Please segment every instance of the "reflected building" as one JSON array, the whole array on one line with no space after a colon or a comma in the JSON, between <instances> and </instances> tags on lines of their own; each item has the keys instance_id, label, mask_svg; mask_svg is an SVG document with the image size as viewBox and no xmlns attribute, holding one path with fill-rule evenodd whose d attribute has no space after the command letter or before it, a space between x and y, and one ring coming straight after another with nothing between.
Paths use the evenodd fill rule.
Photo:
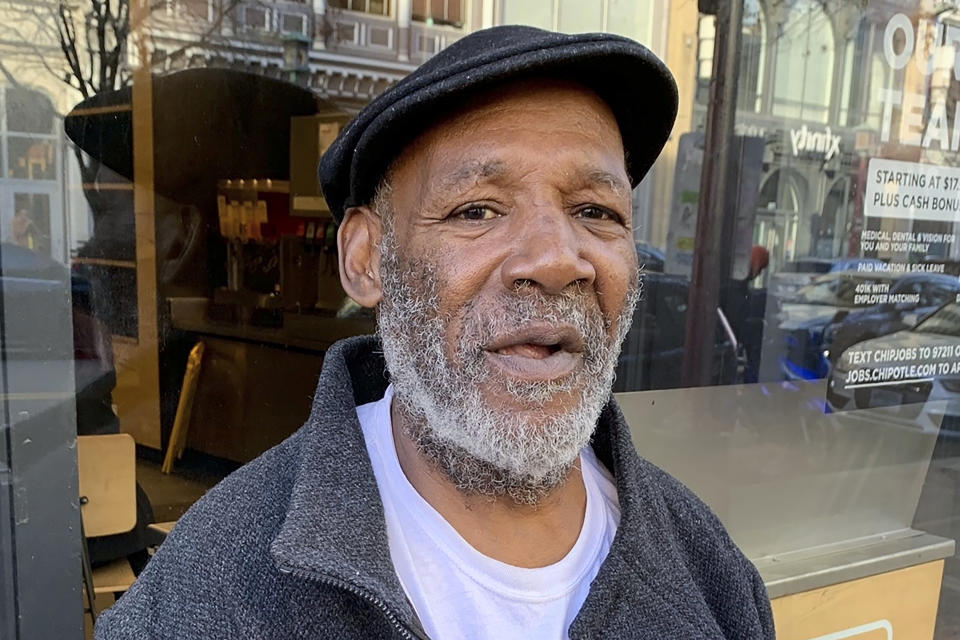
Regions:
<instances>
[{"instance_id":1,"label":"reflected building","mask_svg":"<svg viewBox=\"0 0 960 640\"><path fill-rule=\"evenodd\" d=\"M704 128L715 37L714 18L665 0L583 2L579 0L165 0L155 5L145 30L151 67L157 74L198 67L225 67L287 80L308 88L349 115L443 48L473 30L498 24L519 23L567 32L606 31L635 38L666 60L682 85L678 132ZM914 3L872 2L865 8L845 2L745 0L736 127L738 135L763 139L764 151L751 243L764 245L771 251L771 271L800 257L833 258L860 254L856 231L865 219L857 195L867 157L890 149L881 138L884 125L883 89L912 83L932 100L943 94L951 123L956 94L951 60L932 55L931 72L905 78L910 69L893 70L884 58L884 37L891 15L905 11L913 22L926 20L930 39L943 38L943 28L958 21L951 10L919 15ZM16 198L29 200L37 228L54 255L64 261L88 239L91 231L82 196L82 178L65 155L60 126L52 123L41 131L12 131L3 120L2 180L23 180L20 192L4 187L0 220L10 236L18 208ZM57 41L54 2L38 2L31 10L14 1L0 6L6 24L32 24L34 43L26 46L22 37L9 37L1 53L8 90L36 92L37 111L63 115L84 96L57 76L68 66ZM635 196L637 240L664 247L674 211L676 140L670 142L663 157ZM916 147L914 161L930 157L941 165L955 151ZM128 70L138 62L126 46L120 68ZM900 104L887 117L887 125L900 128Z\"/></svg>"},{"instance_id":2,"label":"reflected building","mask_svg":"<svg viewBox=\"0 0 960 640\"><path fill-rule=\"evenodd\" d=\"M153 69L164 72L199 66L229 67L284 79L306 86L351 114L366 103L434 54L470 31L492 23L486 3L467 0L338 0L286 1L168 0L163 11L154 12L151 44Z\"/></svg>"},{"instance_id":3,"label":"reflected building","mask_svg":"<svg viewBox=\"0 0 960 640\"><path fill-rule=\"evenodd\" d=\"M42 0L29 4L7 0L0 3L0 242L20 245L66 264L72 251L89 238L89 217L80 187L80 179L70 161L70 151L63 139L61 117L77 100L77 93L63 82L63 76L51 71L59 71L63 55L58 43L54 9L58 3Z\"/></svg>"},{"instance_id":4,"label":"reflected building","mask_svg":"<svg viewBox=\"0 0 960 640\"><path fill-rule=\"evenodd\" d=\"M938 100L945 100L951 131L956 97L953 45L945 40L958 23L959 13L947 6L935 10L920 3L872 2L865 6L844 2L746 0L742 27L735 132L740 136L760 138L765 146L752 242L767 247L771 253L771 273L790 261L808 257L828 259L861 255L859 237L866 221L862 199L869 158L875 156L956 166L956 150L923 143L921 131L908 131L914 124L912 113L928 112ZM702 131L706 118L716 30L713 16L699 17L694 126ZM951 232L953 224L917 220L912 227L897 230ZM894 50L911 59L898 68L891 67L889 58ZM947 247L936 247L933 255L914 258L955 258ZM903 105L898 98L904 92L915 96L916 104ZM911 34L893 17L900 13ZM893 257L873 252L870 257ZM884 93L897 87L895 96ZM904 50L913 39L912 51Z\"/></svg>"},{"instance_id":5,"label":"reflected building","mask_svg":"<svg viewBox=\"0 0 960 640\"><path fill-rule=\"evenodd\" d=\"M67 226L63 212L65 205L64 198L63 145L53 104L44 92L23 85L0 87L0 187L0 242L16 244L65 263L67 253Z\"/></svg>"},{"instance_id":6,"label":"reflected building","mask_svg":"<svg viewBox=\"0 0 960 640\"><path fill-rule=\"evenodd\" d=\"M499 24L519 23L568 32L607 31L635 38L662 55L668 34L653 26L665 20L667 0L631 1L611 0L589 3L570 0L165 0L155 3L142 30L151 67L158 75L196 67L231 68L282 79L304 86L348 114L356 113L363 105L446 46L474 30ZM27 228L26 236L66 264L96 233L83 190L90 177L83 175L62 132L61 118L90 93L117 89L129 83L131 69L139 65L133 40L117 47L116 80L107 86L81 90L59 42L58 0L46 0L28 5L12 0L0 3L7 36L0 45L4 112L50 114L45 122L17 132L16 116L0 118L0 134L3 138L0 211L5 240L12 238L14 226ZM90 74L88 59L97 64L107 54L95 51L89 58L82 36L75 44L80 74ZM88 0L72 4L74 23L82 27L93 7ZM120 0L117 32L131 34L128 0ZM652 193L646 186L638 199L638 210L649 219ZM14 223L18 210L26 208L33 224L25 225L23 215ZM641 234L647 234L649 225L643 224Z\"/></svg>"}]
</instances>

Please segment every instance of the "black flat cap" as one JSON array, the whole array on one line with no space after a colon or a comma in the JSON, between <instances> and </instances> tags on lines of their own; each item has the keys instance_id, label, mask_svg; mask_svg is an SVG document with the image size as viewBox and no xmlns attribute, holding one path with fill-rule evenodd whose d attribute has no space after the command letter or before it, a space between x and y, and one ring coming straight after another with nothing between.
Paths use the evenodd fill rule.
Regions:
<instances>
[{"instance_id":1,"label":"black flat cap","mask_svg":"<svg viewBox=\"0 0 960 640\"><path fill-rule=\"evenodd\" d=\"M628 159L627 169L634 186L643 178L663 148L676 118L678 96L675 81L666 66L649 50L633 40L609 34L562 34L524 26L501 26L474 32L443 50L365 107L343 130L321 159L318 172L322 190L335 219L341 220L346 209L369 203L389 166L404 148L443 114L463 103L464 98L516 79L547 77L578 82L592 89L609 104L617 120Z\"/></svg>"}]
</instances>

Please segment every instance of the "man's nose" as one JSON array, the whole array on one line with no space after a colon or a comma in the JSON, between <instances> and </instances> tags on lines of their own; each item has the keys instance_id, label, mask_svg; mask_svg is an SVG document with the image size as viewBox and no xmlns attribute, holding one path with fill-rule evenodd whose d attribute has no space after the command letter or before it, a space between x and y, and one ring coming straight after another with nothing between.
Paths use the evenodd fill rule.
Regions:
<instances>
[{"instance_id":1,"label":"man's nose","mask_svg":"<svg viewBox=\"0 0 960 640\"><path fill-rule=\"evenodd\" d=\"M504 286L512 290L523 284L531 283L539 286L544 293L560 293L572 284L592 284L596 277L596 272L592 263L581 255L581 241L574 226L576 222L563 211L542 211L528 215L516 231L511 254L502 264L501 275Z\"/></svg>"}]
</instances>

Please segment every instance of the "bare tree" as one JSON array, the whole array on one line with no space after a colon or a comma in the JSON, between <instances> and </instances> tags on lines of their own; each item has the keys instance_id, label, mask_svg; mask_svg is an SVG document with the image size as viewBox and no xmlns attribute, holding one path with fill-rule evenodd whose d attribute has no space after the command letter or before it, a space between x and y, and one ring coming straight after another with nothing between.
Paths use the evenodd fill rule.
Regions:
<instances>
[{"instance_id":1,"label":"bare tree","mask_svg":"<svg viewBox=\"0 0 960 640\"><path fill-rule=\"evenodd\" d=\"M129 71L123 63L131 27L130 18L130 0L88 0L88 5L82 8L62 1L50 8L54 13L57 37L68 71L63 78L68 85L78 90L85 98L119 88L129 82Z\"/></svg>"},{"instance_id":2,"label":"bare tree","mask_svg":"<svg viewBox=\"0 0 960 640\"><path fill-rule=\"evenodd\" d=\"M0 72L11 86L22 87L39 74L46 74L67 85L83 100L118 90L130 84L132 76L128 58L133 47L132 36L145 39L146 50L152 50L152 30L157 22L188 34L187 43L166 54L175 58L190 47L218 45L224 20L233 15L239 0L90 0L0 0L0 35ZM83 184L96 183L101 165L73 146ZM85 194L96 218L110 205L96 189L86 189ZM147 2L144 24L134 24L130 2Z\"/></svg>"},{"instance_id":3,"label":"bare tree","mask_svg":"<svg viewBox=\"0 0 960 640\"><path fill-rule=\"evenodd\" d=\"M150 41L151 18L179 15L180 26L192 28L193 41L168 55L176 56L188 47L212 44L218 39L224 20L233 14L239 0L214 0L209 6L206 0L151 0L146 12L147 23L135 25L131 22L131 0L0 0L0 14L17 17L0 23L0 40L17 48L18 56L29 66L41 68L77 91L84 99L128 85L131 78L127 57L131 34L136 33ZM14 73L0 56L0 71L12 85L20 85ZM191 14L189 8L211 8L210 15Z\"/></svg>"}]
</instances>

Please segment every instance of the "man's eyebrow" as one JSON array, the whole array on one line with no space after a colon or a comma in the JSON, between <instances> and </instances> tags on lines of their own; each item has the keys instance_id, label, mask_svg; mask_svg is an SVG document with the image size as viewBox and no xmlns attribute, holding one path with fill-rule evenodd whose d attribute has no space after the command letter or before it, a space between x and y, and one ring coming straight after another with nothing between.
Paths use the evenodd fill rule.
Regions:
<instances>
[{"instance_id":1,"label":"man's eyebrow","mask_svg":"<svg viewBox=\"0 0 960 640\"><path fill-rule=\"evenodd\" d=\"M448 174L442 177L439 181L444 191L457 191L485 179L495 179L507 172L507 163L501 160L487 160L472 162L458 167ZM603 186L611 190L616 196L621 197L631 192L629 184L616 174L602 169L588 169L581 173L578 170L579 183L576 188L591 188L599 186Z\"/></svg>"},{"instance_id":2,"label":"man's eyebrow","mask_svg":"<svg viewBox=\"0 0 960 640\"><path fill-rule=\"evenodd\" d=\"M505 173L507 166L503 160L487 160L474 162L460 166L450 173L444 176L440 181L445 190L457 190L462 188L466 185L473 184L482 179L493 178Z\"/></svg>"},{"instance_id":3,"label":"man's eyebrow","mask_svg":"<svg viewBox=\"0 0 960 640\"><path fill-rule=\"evenodd\" d=\"M584 181L587 186L603 185L607 187L619 197L629 194L631 190L628 184L619 176L613 173L603 170L590 170L584 177Z\"/></svg>"}]
</instances>

